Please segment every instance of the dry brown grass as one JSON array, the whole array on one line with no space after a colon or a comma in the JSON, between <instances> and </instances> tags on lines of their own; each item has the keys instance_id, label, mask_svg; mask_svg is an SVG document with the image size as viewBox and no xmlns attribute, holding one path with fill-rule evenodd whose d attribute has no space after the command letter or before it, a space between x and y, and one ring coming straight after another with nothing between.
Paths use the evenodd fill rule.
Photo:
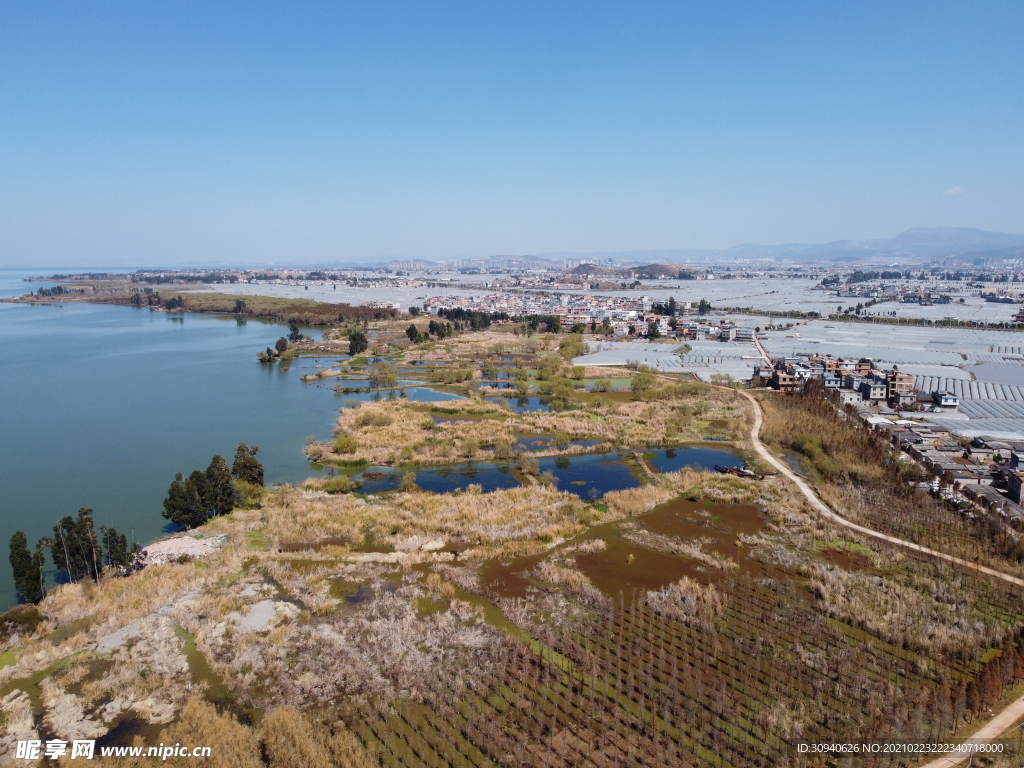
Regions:
<instances>
[{"instance_id":1,"label":"dry brown grass","mask_svg":"<svg viewBox=\"0 0 1024 768\"><path fill-rule=\"evenodd\" d=\"M90 581L66 585L50 591L41 606L45 613L62 624L90 615L114 617L122 624L152 612L156 606L162 605L183 589L187 589L190 582L198 582L197 570L191 565L169 564L149 567L129 578L107 576L98 587Z\"/></svg>"},{"instance_id":2,"label":"dry brown grass","mask_svg":"<svg viewBox=\"0 0 1024 768\"><path fill-rule=\"evenodd\" d=\"M260 756L260 745L257 733L252 729L241 724L231 715L218 713L213 705L197 697L187 702L177 723L160 732L158 743L166 745L211 746L211 755L207 758L168 758L160 764L177 767L196 764L200 762L213 768L264 768ZM100 763L120 768L139 768L153 764L154 758L145 756L137 758L107 758ZM134 744L145 747L156 746L137 737ZM62 759L61 765L74 766L76 762Z\"/></svg>"},{"instance_id":3,"label":"dry brown grass","mask_svg":"<svg viewBox=\"0 0 1024 768\"><path fill-rule=\"evenodd\" d=\"M260 730L264 750L271 768L333 768L334 764L327 746L321 736L301 713L291 707L280 707L270 712L263 720Z\"/></svg>"},{"instance_id":4,"label":"dry brown grass","mask_svg":"<svg viewBox=\"0 0 1024 768\"><path fill-rule=\"evenodd\" d=\"M725 601L723 596L714 585L703 585L685 575L681 580L670 584L660 590L647 593L647 602L655 611L680 620L688 624L692 623L706 631L712 631L724 611Z\"/></svg>"},{"instance_id":5,"label":"dry brown grass","mask_svg":"<svg viewBox=\"0 0 1024 768\"><path fill-rule=\"evenodd\" d=\"M336 723L332 728L316 727L301 713L290 707L277 708L268 713L259 728L251 728L241 724L229 714L219 713L213 705L201 699L193 698L184 707L178 722L159 733L158 743L171 746L178 744L189 747L211 746L211 754L208 758L168 757L161 763L170 766L194 765L199 761L214 768L310 768L371 768L377 765L342 723ZM99 763L119 768L139 768L153 763L154 758L144 756L133 758L104 758ZM135 746L151 747L157 745L136 737ZM59 764L70 766L77 764L65 757Z\"/></svg>"},{"instance_id":6,"label":"dry brown grass","mask_svg":"<svg viewBox=\"0 0 1024 768\"><path fill-rule=\"evenodd\" d=\"M977 600L963 575L940 567L934 577L919 572L903 578L865 574L812 561L801 568L801 574L810 578L810 584L824 611L829 615L863 628L895 645L916 650L948 654L979 640L986 646L1001 646L1009 629L1004 624L976 610Z\"/></svg>"}]
</instances>

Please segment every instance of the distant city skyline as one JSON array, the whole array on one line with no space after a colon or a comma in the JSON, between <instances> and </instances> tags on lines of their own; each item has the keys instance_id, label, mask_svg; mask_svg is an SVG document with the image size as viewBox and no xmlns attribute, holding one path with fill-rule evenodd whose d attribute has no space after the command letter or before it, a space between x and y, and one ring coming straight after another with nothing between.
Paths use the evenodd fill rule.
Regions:
<instances>
[{"instance_id":1,"label":"distant city skyline","mask_svg":"<svg viewBox=\"0 0 1024 768\"><path fill-rule=\"evenodd\" d=\"M576 255L675 250L715 251L746 243L771 245L893 238L911 228L963 227L1024 234L1024 77L1024 6L1014 3L867 3L848 8L805 3L635 4L312 4L285 7L224 2L99 6L15 4L6 7L0 38L0 266L317 264L478 258L497 254Z\"/></svg>"}]
</instances>

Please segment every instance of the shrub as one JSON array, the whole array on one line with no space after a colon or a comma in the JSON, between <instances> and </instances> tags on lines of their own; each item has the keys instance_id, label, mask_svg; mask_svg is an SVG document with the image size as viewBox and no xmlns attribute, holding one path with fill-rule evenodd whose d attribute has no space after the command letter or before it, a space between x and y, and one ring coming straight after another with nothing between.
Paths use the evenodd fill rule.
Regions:
<instances>
[{"instance_id":1,"label":"shrub","mask_svg":"<svg viewBox=\"0 0 1024 768\"><path fill-rule=\"evenodd\" d=\"M453 585L445 580L437 573L432 572L427 575L423 581L424 587L441 598L449 600L455 596L456 591Z\"/></svg>"},{"instance_id":2,"label":"shrub","mask_svg":"<svg viewBox=\"0 0 1024 768\"><path fill-rule=\"evenodd\" d=\"M334 452L340 455L353 454L358 450L358 441L354 436L346 435L342 435L337 437L334 443Z\"/></svg>"},{"instance_id":3,"label":"shrub","mask_svg":"<svg viewBox=\"0 0 1024 768\"><path fill-rule=\"evenodd\" d=\"M361 413L357 416L354 423L357 428L372 427L384 427L388 426L392 423L392 419L388 414L378 411L368 410Z\"/></svg>"},{"instance_id":4,"label":"shrub","mask_svg":"<svg viewBox=\"0 0 1024 768\"><path fill-rule=\"evenodd\" d=\"M236 479L234 485L237 496L236 507L243 509L259 509L268 493L267 489L263 486Z\"/></svg>"},{"instance_id":5,"label":"shrub","mask_svg":"<svg viewBox=\"0 0 1024 768\"><path fill-rule=\"evenodd\" d=\"M705 631L713 631L715 624L724 611L724 601L721 593L711 584L704 586L694 580L684 576L680 581L668 585L661 590L648 593L647 602L657 612L675 618L688 624L693 624Z\"/></svg>"},{"instance_id":6,"label":"shrub","mask_svg":"<svg viewBox=\"0 0 1024 768\"><path fill-rule=\"evenodd\" d=\"M326 481L320 486L320 490L330 494L349 493L358 488L363 484L356 480L351 479L343 475L339 475Z\"/></svg>"},{"instance_id":7,"label":"shrub","mask_svg":"<svg viewBox=\"0 0 1024 768\"><path fill-rule=\"evenodd\" d=\"M399 482L398 489L401 491L410 491L416 488L416 477L415 473L411 471L403 473Z\"/></svg>"},{"instance_id":8,"label":"shrub","mask_svg":"<svg viewBox=\"0 0 1024 768\"><path fill-rule=\"evenodd\" d=\"M581 334L574 332L563 339L559 345L559 352L561 356L567 360L584 355L587 350Z\"/></svg>"},{"instance_id":9,"label":"shrub","mask_svg":"<svg viewBox=\"0 0 1024 768\"><path fill-rule=\"evenodd\" d=\"M655 376L653 370L649 366L641 365L638 369L631 384L631 389L636 393L641 395L654 387L655 383Z\"/></svg>"},{"instance_id":10,"label":"shrub","mask_svg":"<svg viewBox=\"0 0 1024 768\"><path fill-rule=\"evenodd\" d=\"M394 364L381 362L369 368L368 375L369 383L372 388L393 387L397 384L397 369Z\"/></svg>"}]
</instances>

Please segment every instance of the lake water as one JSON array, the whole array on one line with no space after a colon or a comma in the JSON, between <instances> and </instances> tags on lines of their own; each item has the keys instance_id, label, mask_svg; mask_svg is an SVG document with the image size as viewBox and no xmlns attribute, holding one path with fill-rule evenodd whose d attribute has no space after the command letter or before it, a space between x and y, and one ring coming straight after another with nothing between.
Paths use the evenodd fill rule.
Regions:
<instances>
[{"instance_id":1,"label":"lake water","mask_svg":"<svg viewBox=\"0 0 1024 768\"><path fill-rule=\"evenodd\" d=\"M314 361L295 360L289 368L258 363L256 353L272 344L286 330L279 325L221 316L171 315L134 308L81 304L25 306L0 303L0 530L0 605L10 606L15 600L6 547L13 532L24 529L31 547L39 537L50 534L58 517L75 514L80 507L93 507L96 525L112 525L144 544L167 531L161 503L176 472L205 469L216 452L231 462L238 441L259 445L268 483L300 480L314 473L302 451L308 435L327 441L346 396L333 392L333 382L301 383L302 374L316 370ZM0 270L0 296L21 295L31 287L22 281L25 271Z\"/></svg>"},{"instance_id":2,"label":"lake water","mask_svg":"<svg viewBox=\"0 0 1024 768\"><path fill-rule=\"evenodd\" d=\"M301 451L309 434L319 441L329 440L340 407L382 395L378 393L335 393L336 377L305 384L300 377L317 370L315 360L298 358L288 367L259 363L255 356L286 332L281 325L214 315L170 315L137 308L81 304L26 306L0 303L0 545L0 607L13 605L15 597L5 546L16 529L25 531L31 546L40 536L49 535L57 519L91 506L97 526L111 525L143 544L173 530L160 515L163 499L175 473L204 469L216 452L231 462L238 441L259 445L268 483L298 481L316 473ZM539 459L540 470L553 472L560 488L590 499L639 482L616 452ZM417 470L417 483L427 491L446 492L478 483L487 491L519 485L507 463L480 464ZM661 472L687 465L738 464L728 449L656 449L653 463ZM22 283L27 271L0 270L0 297L19 295L47 284ZM411 385L406 391L410 400L449 400L457 396ZM516 410L547 410L547 398L507 399ZM397 486L397 475L366 482L362 491L374 494Z\"/></svg>"}]
</instances>

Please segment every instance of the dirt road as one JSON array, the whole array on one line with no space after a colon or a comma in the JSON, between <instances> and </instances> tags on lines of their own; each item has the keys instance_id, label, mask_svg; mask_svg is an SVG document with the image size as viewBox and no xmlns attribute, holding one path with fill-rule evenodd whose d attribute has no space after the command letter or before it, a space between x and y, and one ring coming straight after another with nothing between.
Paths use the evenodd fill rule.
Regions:
<instances>
[{"instance_id":1,"label":"dirt road","mask_svg":"<svg viewBox=\"0 0 1024 768\"><path fill-rule=\"evenodd\" d=\"M869 536L973 569L985 574L1024 587L1023 579L892 536L851 522L834 512L820 500L808 484L768 451L758 438L763 421L762 412L755 398L746 391L738 391L752 403L755 417L750 436L755 451L767 462L796 485L814 509L833 522ZM983 739L995 738L1007 730L1024 715L1024 696L1011 703L974 734L972 738ZM967 760L967 756L961 758L945 757L931 761L920 768L948 768Z\"/></svg>"},{"instance_id":2,"label":"dirt road","mask_svg":"<svg viewBox=\"0 0 1024 768\"><path fill-rule=\"evenodd\" d=\"M1019 586L1024 586L1024 579L1017 577L953 556L856 524L838 515L819 499L809 485L767 450L758 437L763 420L761 410L754 397L741 389L739 393L747 398L753 404L755 417L751 433L751 439L755 450L761 457L794 483L814 508L831 521L866 535L954 563Z\"/></svg>"}]
</instances>

